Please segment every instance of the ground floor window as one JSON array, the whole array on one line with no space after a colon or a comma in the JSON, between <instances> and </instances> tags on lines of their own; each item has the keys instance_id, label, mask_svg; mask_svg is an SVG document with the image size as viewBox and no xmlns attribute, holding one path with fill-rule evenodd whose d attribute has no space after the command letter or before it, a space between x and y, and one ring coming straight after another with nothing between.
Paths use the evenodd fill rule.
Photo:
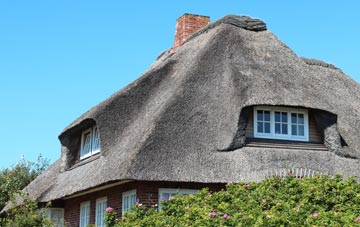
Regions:
<instances>
[{"instance_id":1,"label":"ground floor window","mask_svg":"<svg viewBox=\"0 0 360 227\"><path fill-rule=\"evenodd\" d=\"M124 214L124 212L130 211L130 209L137 201L136 194L136 190L132 190L130 191L129 191L122 193L122 214Z\"/></svg>"},{"instance_id":2,"label":"ground floor window","mask_svg":"<svg viewBox=\"0 0 360 227\"><path fill-rule=\"evenodd\" d=\"M46 216L50 221L54 227L64 227L64 209L62 208L47 208L45 211Z\"/></svg>"},{"instance_id":3,"label":"ground floor window","mask_svg":"<svg viewBox=\"0 0 360 227\"><path fill-rule=\"evenodd\" d=\"M96 200L96 216L95 214L96 219L95 222L97 227L105 227L105 211L107 207L107 198L105 197Z\"/></svg>"},{"instance_id":4,"label":"ground floor window","mask_svg":"<svg viewBox=\"0 0 360 227\"><path fill-rule=\"evenodd\" d=\"M254 137L259 138L275 139L290 140L305 141L309 141L308 113L306 109L302 109L288 108L272 106L258 106L254 108Z\"/></svg>"},{"instance_id":5,"label":"ground floor window","mask_svg":"<svg viewBox=\"0 0 360 227\"><path fill-rule=\"evenodd\" d=\"M190 189L182 189L164 188L160 188L159 191L159 202L158 206L160 210L161 208L161 201L164 200L168 200L170 199L176 195L184 195L195 194L199 191L198 190Z\"/></svg>"},{"instance_id":6,"label":"ground floor window","mask_svg":"<svg viewBox=\"0 0 360 227\"><path fill-rule=\"evenodd\" d=\"M79 227L87 227L87 226L90 222L90 201L87 201L80 204L80 220Z\"/></svg>"}]
</instances>

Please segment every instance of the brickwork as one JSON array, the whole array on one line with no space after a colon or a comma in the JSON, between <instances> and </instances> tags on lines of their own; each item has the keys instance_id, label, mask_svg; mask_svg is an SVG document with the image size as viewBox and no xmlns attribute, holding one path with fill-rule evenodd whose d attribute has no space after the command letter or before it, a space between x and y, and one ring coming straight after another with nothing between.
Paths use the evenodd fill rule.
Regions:
<instances>
[{"instance_id":1,"label":"brickwork","mask_svg":"<svg viewBox=\"0 0 360 227\"><path fill-rule=\"evenodd\" d=\"M137 197L140 203L144 205L149 207L158 203L158 194L159 188L168 188L195 189L200 189L206 187L213 191L218 191L225 187L224 184L212 184L196 183L174 182L160 182L139 181L135 181L124 184L115 186L110 188L69 199L64 201L64 211L65 227L79 227L80 207L80 203L90 201L90 223L95 223L95 218L96 200L103 197L107 197L107 202L108 206L114 208L119 215L121 215L122 201L122 193L135 189L137 193Z\"/></svg>"},{"instance_id":2,"label":"brickwork","mask_svg":"<svg viewBox=\"0 0 360 227\"><path fill-rule=\"evenodd\" d=\"M210 18L206 16L195 15L191 14L184 14L184 15L177 19L176 26L176 30L175 39L173 47L174 49L180 46L194 33L205 26L210 23Z\"/></svg>"}]
</instances>

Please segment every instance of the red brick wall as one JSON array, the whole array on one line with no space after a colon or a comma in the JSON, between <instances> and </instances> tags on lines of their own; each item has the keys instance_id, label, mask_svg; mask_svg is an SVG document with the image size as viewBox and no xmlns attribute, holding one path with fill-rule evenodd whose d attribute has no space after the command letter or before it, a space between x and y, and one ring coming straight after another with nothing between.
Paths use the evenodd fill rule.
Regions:
<instances>
[{"instance_id":1,"label":"red brick wall","mask_svg":"<svg viewBox=\"0 0 360 227\"><path fill-rule=\"evenodd\" d=\"M191 14L184 14L184 15L177 19L176 27L176 31L174 45L173 47L174 49L181 45L194 33L200 29L210 23L210 18L206 16L195 15Z\"/></svg>"},{"instance_id":2,"label":"red brick wall","mask_svg":"<svg viewBox=\"0 0 360 227\"><path fill-rule=\"evenodd\" d=\"M167 188L196 189L200 189L206 187L213 191L218 191L225 187L224 184L210 184L196 183L174 182L158 182L138 181L134 181L122 185L118 185L113 187L96 192L91 193L74 198L68 199L64 201L64 205L65 211L64 215L66 227L79 227L80 207L80 203L84 202L89 201L91 202L90 223L95 223L95 214L96 200L103 197L107 197L107 202L108 206L113 208L118 213L120 218L121 213L122 201L122 193L128 191L135 189L137 193L137 197L140 203L147 206L151 206L158 203L158 194L159 188Z\"/></svg>"}]
</instances>

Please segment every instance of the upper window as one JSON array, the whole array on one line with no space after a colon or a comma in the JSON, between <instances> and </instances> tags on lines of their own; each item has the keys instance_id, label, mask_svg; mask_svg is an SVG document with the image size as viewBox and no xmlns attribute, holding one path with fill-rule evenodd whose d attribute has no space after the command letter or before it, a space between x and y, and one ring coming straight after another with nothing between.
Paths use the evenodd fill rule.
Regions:
<instances>
[{"instance_id":1,"label":"upper window","mask_svg":"<svg viewBox=\"0 0 360 227\"><path fill-rule=\"evenodd\" d=\"M130 191L129 191L122 193L122 214L124 214L124 212L130 211L130 208L134 205L135 205L137 199L136 196L136 190L132 190Z\"/></svg>"},{"instance_id":2,"label":"upper window","mask_svg":"<svg viewBox=\"0 0 360 227\"><path fill-rule=\"evenodd\" d=\"M105 211L107 207L107 198L105 197L106 198L101 198L96 200L96 214L95 218L96 218L95 222L97 227L105 227Z\"/></svg>"},{"instance_id":3,"label":"upper window","mask_svg":"<svg viewBox=\"0 0 360 227\"><path fill-rule=\"evenodd\" d=\"M279 139L286 140L309 141L308 117L308 113L306 109L298 109L278 107L268 106L260 106L254 108L254 136L258 138Z\"/></svg>"},{"instance_id":4,"label":"upper window","mask_svg":"<svg viewBox=\"0 0 360 227\"><path fill-rule=\"evenodd\" d=\"M100 152L100 143L98 130L96 126L86 130L82 133L81 142L81 148L80 155L80 159L83 159L88 157L92 155Z\"/></svg>"}]
</instances>

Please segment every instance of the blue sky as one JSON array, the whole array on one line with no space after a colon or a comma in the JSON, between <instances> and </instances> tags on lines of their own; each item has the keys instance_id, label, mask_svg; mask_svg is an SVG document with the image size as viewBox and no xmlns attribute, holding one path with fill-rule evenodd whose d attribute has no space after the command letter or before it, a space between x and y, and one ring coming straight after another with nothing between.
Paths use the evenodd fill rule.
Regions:
<instances>
[{"instance_id":1,"label":"blue sky","mask_svg":"<svg viewBox=\"0 0 360 227\"><path fill-rule=\"evenodd\" d=\"M140 76L161 52L172 46L175 29L175 20L185 12L210 16L212 21L216 20L227 14L236 14L247 15L264 20L270 30L299 55L323 60L336 65L356 81L360 82L359 58L360 48L360 31L358 22L360 21L360 2L355 0L341 1L314 1L306 0L298 1L232 0L220 1L206 0L187 1L183 0L175 1L156 0L150 1L121 1L63 0L59 1L43 0L22 1L14 0L1 0L0 5L0 140L1 147L0 169L12 166L23 155L26 160L35 160L40 153L54 162L60 155L60 144L57 137L66 126L84 112Z\"/></svg>"}]
</instances>

